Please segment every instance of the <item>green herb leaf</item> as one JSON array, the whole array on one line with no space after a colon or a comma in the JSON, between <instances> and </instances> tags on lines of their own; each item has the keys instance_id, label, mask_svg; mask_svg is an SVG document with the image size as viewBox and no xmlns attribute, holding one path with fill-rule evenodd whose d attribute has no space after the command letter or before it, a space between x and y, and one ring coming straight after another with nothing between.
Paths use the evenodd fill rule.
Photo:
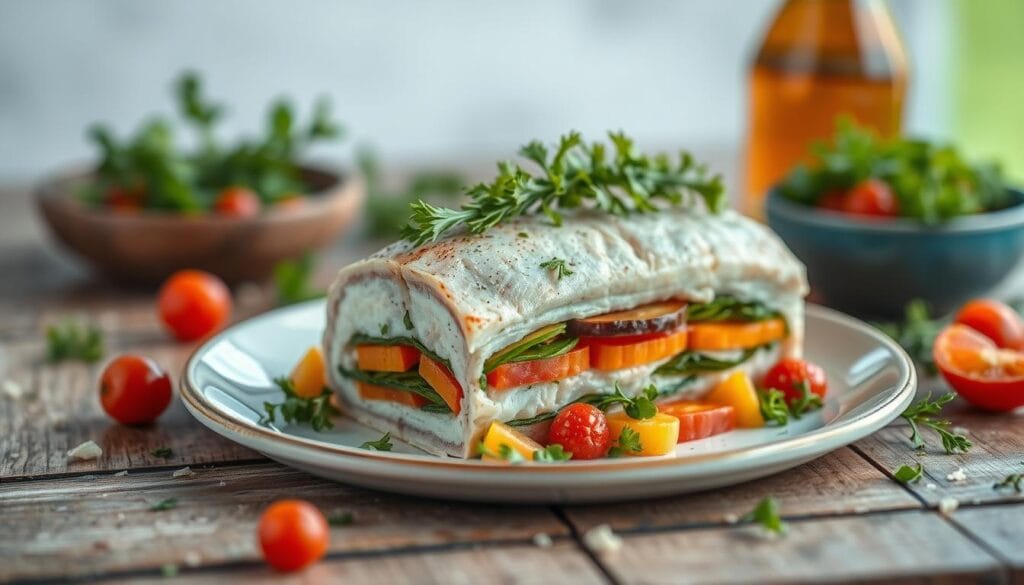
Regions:
<instances>
[{"instance_id":1,"label":"green herb leaf","mask_svg":"<svg viewBox=\"0 0 1024 585\"><path fill-rule=\"evenodd\" d=\"M697 351L685 351L675 356L660 366L654 371L654 375L668 376L673 375L690 375L710 372L723 371L737 366L747 361L761 348L756 347L745 350L739 357L732 360L724 360L704 355Z\"/></svg>"},{"instance_id":2,"label":"green herb leaf","mask_svg":"<svg viewBox=\"0 0 1024 585\"><path fill-rule=\"evenodd\" d=\"M393 445L390 440L390 432L386 433L376 441L368 441L361 444L360 448L368 450L385 451L392 451Z\"/></svg>"},{"instance_id":3,"label":"green herb leaf","mask_svg":"<svg viewBox=\"0 0 1024 585\"><path fill-rule=\"evenodd\" d=\"M947 393L935 400L931 399L930 391L927 396L908 407L901 415L909 424L911 428L910 438L915 448L922 449L927 445L919 427L929 428L940 436L944 450L948 454L959 452L967 452L973 444L965 436L951 432L949 428L952 423L947 420L938 420L933 417L941 412L943 407L957 397L954 392Z\"/></svg>"},{"instance_id":4,"label":"green herb leaf","mask_svg":"<svg viewBox=\"0 0 1024 585\"><path fill-rule=\"evenodd\" d=\"M348 341L347 346L352 347L360 345L382 345L386 346L405 345L413 347L433 360L443 364L451 371L450 362L446 359L441 357L427 347L418 340L412 337L404 336L374 336L363 334L355 334Z\"/></svg>"},{"instance_id":5,"label":"green herb leaf","mask_svg":"<svg viewBox=\"0 0 1024 585\"><path fill-rule=\"evenodd\" d=\"M1012 473L1004 477L1001 481L994 484L993 487L994 490L1007 489L1011 488L1018 493L1024 492L1024 473ZM1023 461L1020 465L1024 465Z\"/></svg>"},{"instance_id":6,"label":"green herb leaf","mask_svg":"<svg viewBox=\"0 0 1024 585\"><path fill-rule=\"evenodd\" d=\"M512 163L499 163L497 177L490 183L476 185L467 191L470 201L457 209L437 207L421 200L411 205L412 217L402 236L417 245L436 240L452 229L463 226L471 233L479 234L494 226L523 215L545 214L553 224L560 225L562 217L560 211L587 206L615 215L657 212L659 203L675 206L691 204L698 196L710 210L719 211L723 202L723 184L720 176L709 177L705 167L696 164L689 153L682 152L674 165L667 156L648 157L638 153L631 139L621 133L608 133L615 155L608 160L605 144L585 144L576 131L562 137L553 154L540 142L532 142L521 149L520 154L537 165L540 172L533 174Z\"/></svg>"},{"instance_id":7,"label":"green herb leaf","mask_svg":"<svg viewBox=\"0 0 1024 585\"><path fill-rule=\"evenodd\" d=\"M913 359L927 372L933 375L938 371L935 365L932 350L936 337L945 325L945 320L934 319L930 318L928 304L920 299L915 299L905 306L905 316L903 322L895 322L885 323L877 322L873 324L902 346Z\"/></svg>"},{"instance_id":8,"label":"green herb leaf","mask_svg":"<svg viewBox=\"0 0 1024 585\"><path fill-rule=\"evenodd\" d=\"M427 403L420 410L442 414L451 413L451 409L443 398L416 371L400 372L371 372L359 370L349 370L339 367L339 371L343 376L365 382L374 385L412 393L427 399Z\"/></svg>"},{"instance_id":9,"label":"green herb leaf","mask_svg":"<svg viewBox=\"0 0 1024 585\"><path fill-rule=\"evenodd\" d=\"M565 259L552 258L551 260L541 263L538 267L548 270L554 271L557 276L557 280L561 280L563 277L571 275L575 273L567 267Z\"/></svg>"},{"instance_id":10,"label":"green herb leaf","mask_svg":"<svg viewBox=\"0 0 1024 585\"><path fill-rule=\"evenodd\" d=\"M497 453L490 449L481 441L476 449L479 455L507 461L513 464L519 464L524 462L525 460L519 452L513 449L507 444L501 444Z\"/></svg>"},{"instance_id":11,"label":"green herb leaf","mask_svg":"<svg viewBox=\"0 0 1024 585\"><path fill-rule=\"evenodd\" d=\"M893 474L894 479L901 484L907 484L914 483L920 480L923 474L923 466L919 462L914 468L907 465L901 465Z\"/></svg>"},{"instance_id":12,"label":"green herb leaf","mask_svg":"<svg viewBox=\"0 0 1024 585\"><path fill-rule=\"evenodd\" d=\"M806 380L800 380L793 384L794 388L800 393L799 397L791 402L789 405L790 412L794 418L799 419L805 413L822 408L823 404L822 398L811 391L809 384Z\"/></svg>"},{"instance_id":13,"label":"green herb leaf","mask_svg":"<svg viewBox=\"0 0 1024 585\"><path fill-rule=\"evenodd\" d=\"M641 442L640 436L638 432L629 427L624 427L621 432L615 445L611 447L608 453L608 457L619 457L642 452L643 448Z\"/></svg>"},{"instance_id":14,"label":"green herb leaf","mask_svg":"<svg viewBox=\"0 0 1024 585\"><path fill-rule=\"evenodd\" d=\"M545 327L529 335L523 339L499 351L487 359L484 364L484 374L489 373L501 365L508 363L545 359L559 356L569 352L577 345L579 339L563 336L566 330L566 325L562 323Z\"/></svg>"},{"instance_id":15,"label":"green herb leaf","mask_svg":"<svg viewBox=\"0 0 1024 585\"><path fill-rule=\"evenodd\" d=\"M382 337L386 337L388 335L389 331L389 324L385 323L380 325L380 333Z\"/></svg>"},{"instance_id":16,"label":"green herb leaf","mask_svg":"<svg viewBox=\"0 0 1024 585\"><path fill-rule=\"evenodd\" d=\"M692 303L687 308L687 322L714 322L727 321L750 322L766 320L781 317L780 312L770 309L760 302L752 301L741 301L731 296L721 295L708 303Z\"/></svg>"},{"instance_id":17,"label":"green herb leaf","mask_svg":"<svg viewBox=\"0 0 1024 585\"><path fill-rule=\"evenodd\" d=\"M773 388L765 390L758 390L758 395L760 410L762 415L766 421L782 426L788 424L791 415L790 410L786 402L784 393L779 390Z\"/></svg>"},{"instance_id":18,"label":"green herb leaf","mask_svg":"<svg viewBox=\"0 0 1024 585\"><path fill-rule=\"evenodd\" d=\"M412 330L414 327L411 318L410 313L407 309L403 317L403 324L407 330Z\"/></svg>"},{"instance_id":19,"label":"green herb leaf","mask_svg":"<svg viewBox=\"0 0 1024 585\"><path fill-rule=\"evenodd\" d=\"M83 324L71 319L67 319L46 328L47 350L47 359L51 362L56 362L73 359L92 363L102 359L104 352L102 332L96 327L90 324Z\"/></svg>"},{"instance_id":20,"label":"green herb leaf","mask_svg":"<svg viewBox=\"0 0 1024 585\"><path fill-rule=\"evenodd\" d=\"M178 498L169 498L160 501L150 506L150 511L166 511L174 509L178 506Z\"/></svg>"},{"instance_id":21,"label":"green herb leaf","mask_svg":"<svg viewBox=\"0 0 1024 585\"><path fill-rule=\"evenodd\" d=\"M562 445L558 444L551 444L540 450L533 452L533 460L537 462L543 462L548 463L552 462L567 461L572 459L572 453L565 451Z\"/></svg>"},{"instance_id":22,"label":"green herb leaf","mask_svg":"<svg viewBox=\"0 0 1024 585\"><path fill-rule=\"evenodd\" d=\"M621 405L628 416L634 419L640 420L652 418L657 414L657 408L654 402L659 396L657 388L652 384L645 388L640 394L632 398L624 395L617 380L614 384L614 390L612 394L594 395L593 401L586 401L604 411L615 405Z\"/></svg>"},{"instance_id":23,"label":"green herb leaf","mask_svg":"<svg viewBox=\"0 0 1024 585\"><path fill-rule=\"evenodd\" d=\"M163 458L164 459L168 459L174 456L173 450L168 447L160 447L150 451L150 454L155 457Z\"/></svg>"},{"instance_id":24,"label":"green herb leaf","mask_svg":"<svg viewBox=\"0 0 1024 585\"><path fill-rule=\"evenodd\" d=\"M278 404L267 402L263 404L266 415L260 422L264 424L276 422L276 413L280 413L285 423L307 423L317 432L333 428L332 417L341 413L330 403L331 391L325 388L319 396L312 398L304 398L297 396L292 381L285 377L278 377L274 381L285 396L285 402Z\"/></svg>"},{"instance_id":25,"label":"green herb leaf","mask_svg":"<svg viewBox=\"0 0 1024 585\"><path fill-rule=\"evenodd\" d=\"M777 502L771 497L765 497L756 506L753 510L739 519L744 522L752 522L760 524L766 530L775 534L781 534L786 532L788 527L779 514Z\"/></svg>"},{"instance_id":26,"label":"green herb leaf","mask_svg":"<svg viewBox=\"0 0 1024 585\"><path fill-rule=\"evenodd\" d=\"M280 262L273 267L273 280L279 305L288 305L318 298L325 296L325 291L315 289L310 285L313 272L313 255L308 253L297 260L286 261Z\"/></svg>"}]
</instances>

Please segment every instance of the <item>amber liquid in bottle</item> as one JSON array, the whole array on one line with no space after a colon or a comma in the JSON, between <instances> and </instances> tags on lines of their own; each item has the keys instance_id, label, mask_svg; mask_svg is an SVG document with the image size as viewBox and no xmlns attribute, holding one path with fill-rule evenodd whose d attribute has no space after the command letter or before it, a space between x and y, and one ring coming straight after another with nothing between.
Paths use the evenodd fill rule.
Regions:
<instances>
[{"instance_id":1,"label":"amber liquid in bottle","mask_svg":"<svg viewBox=\"0 0 1024 585\"><path fill-rule=\"evenodd\" d=\"M882 0L787 0L775 18L755 59L749 78L749 123L746 159L746 189L743 209L751 216L762 218L763 196L797 164L807 161L810 146L833 135L837 117L845 115L885 136L899 134L907 74L906 57L892 18Z\"/></svg>"}]
</instances>

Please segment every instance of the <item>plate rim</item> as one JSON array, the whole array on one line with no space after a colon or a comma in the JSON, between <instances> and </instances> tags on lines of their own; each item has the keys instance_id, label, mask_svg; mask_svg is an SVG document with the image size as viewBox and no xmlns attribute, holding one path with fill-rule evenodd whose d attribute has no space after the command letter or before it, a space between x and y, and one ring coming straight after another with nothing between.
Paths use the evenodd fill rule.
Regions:
<instances>
[{"instance_id":1,"label":"plate rim","mask_svg":"<svg viewBox=\"0 0 1024 585\"><path fill-rule=\"evenodd\" d=\"M812 303L805 303L805 313L854 329L876 340L896 355L906 374L885 402L870 410L833 427L825 426L790 438L763 444L683 457L670 456L572 462L567 464L517 465L473 459L443 458L438 456L374 451L307 438L269 429L261 425L238 421L213 408L203 396L194 380L200 356L241 326L313 305L325 303L324 298L277 308L242 320L219 332L196 348L189 356L179 378L179 397L191 415L208 428L232 441L239 442L236 437L242 436L254 441L263 440L281 448L287 447L350 460L362 460L372 464L389 464L425 468L436 471L453 470L465 473L549 474L624 472L670 467L687 467L699 464L727 464L739 459L772 457L787 451L801 454L816 443L837 445L827 450L847 445L888 424L913 400L917 386L917 372L912 360L903 348L877 329L860 320L833 309ZM242 445L267 454L258 446ZM837 435L854 438L848 441L841 437L836 444Z\"/></svg>"}]
</instances>

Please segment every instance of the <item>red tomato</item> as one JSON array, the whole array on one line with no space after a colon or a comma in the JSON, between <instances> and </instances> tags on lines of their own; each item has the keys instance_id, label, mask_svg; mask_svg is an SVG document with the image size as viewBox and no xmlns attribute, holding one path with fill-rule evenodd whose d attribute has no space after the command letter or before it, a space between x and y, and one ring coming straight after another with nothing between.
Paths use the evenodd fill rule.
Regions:
<instances>
[{"instance_id":1,"label":"red tomato","mask_svg":"<svg viewBox=\"0 0 1024 585\"><path fill-rule=\"evenodd\" d=\"M99 391L101 405L107 414L122 424L131 425L147 424L155 421L170 403L172 394L170 376L154 362L146 357L131 354L118 356L105 367L100 378Z\"/></svg>"},{"instance_id":2,"label":"red tomato","mask_svg":"<svg viewBox=\"0 0 1024 585\"><path fill-rule=\"evenodd\" d=\"M734 407L726 405L720 405L696 401L683 401L665 405L659 406L659 412L675 417L680 421L678 443L706 438L714 435L730 431L736 428L736 417Z\"/></svg>"},{"instance_id":3,"label":"red tomato","mask_svg":"<svg viewBox=\"0 0 1024 585\"><path fill-rule=\"evenodd\" d=\"M264 558L268 564L278 571L286 572L298 570L320 559L328 548L330 532L328 524L322 513L310 503L302 500L281 500L274 503L263 512L258 525L258 537Z\"/></svg>"},{"instance_id":4,"label":"red tomato","mask_svg":"<svg viewBox=\"0 0 1024 585\"><path fill-rule=\"evenodd\" d=\"M998 301L987 299L974 299L965 304L956 315L955 322L971 327L994 341L998 347L1019 350L1024 349L1024 323L1018 313L1005 304Z\"/></svg>"},{"instance_id":5,"label":"red tomato","mask_svg":"<svg viewBox=\"0 0 1024 585\"><path fill-rule=\"evenodd\" d=\"M890 187L882 181L877 179L868 179L856 185L847 193L844 199L842 208L844 212L857 215L889 217L899 215L898 203L894 196Z\"/></svg>"},{"instance_id":6,"label":"red tomato","mask_svg":"<svg viewBox=\"0 0 1024 585\"><path fill-rule=\"evenodd\" d=\"M797 358L785 358L772 367L765 376L761 386L765 388L773 388L783 392L787 403L791 403L801 398L802 394L798 384L806 381L811 392L823 398L827 395L827 380L824 370L818 365Z\"/></svg>"},{"instance_id":7,"label":"red tomato","mask_svg":"<svg viewBox=\"0 0 1024 585\"><path fill-rule=\"evenodd\" d=\"M560 444L566 451L571 452L575 460L586 460L604 457L607 453L610 441L610 432L605 414L595 406L583 403L573 403L562 409L554 419L548 431L548 444Z\"/></svg>"},{"instance_id":8,"label":"red tomato","mask_svg":"<svg viewBox=\"0 0 1024 585\"><path fill-rule=\"evenodd\" d=\"M246 218L258 215L261 209L261 203L259 197L250 189L239 186L233 186L222 189L214 204L214 210L221 215L237 218Z\"/></svg>"},{"instance_id":9,"label":"red tomato","mask_svg":"<svg viewBox=\"0 0 1024 585\"><path fill-rule=\"evenodd\" d=\"M112 210L116 212L123 212L132 213L140 211L143 206L143 201L145 194L144 188L140 187L124 187L115 185L106 190L105 205Z\"/></svg>"},{"instance_id":10,"label":"red tomato","mask_svg":"<svg viewBox=\"0 0 1024 585\"><path fill-rule=\"evenodd\" d=\"M973 405L983 409L1002 412L1016 409L1024 405L1024 352L1000 348L989 338L965 325L953 324L942 330L933 346L933 357L942 375L958 394Z\"/></svg>"},{"instance_id":11,"label":"red tomato","mask_svg":"<svg viewBox=\"0 0 1024 585\"><path fill-rule=\"evenodd\" d=\"M574 376L588 369L590 364L590 355L589 348L583 347L555 357L528 361L507 363L499 366L487 374L487 384L490 389L501 390L529 384L554 381Z\"/></svg>"},{"instance_id":12,"label":"red tomato","mask_svg":"<svg viewBox=\"0 0 1024 585\"><path fill-rule=\"evenodd\" d=\"M180 341L189 341L203 337L219 329L229 317L232 305L230 292L224 282L214 275L199 270L182 270L171 276L162 286L158 294L158 311L161 320L169 331Z\"/></svg>"}]
</instances>

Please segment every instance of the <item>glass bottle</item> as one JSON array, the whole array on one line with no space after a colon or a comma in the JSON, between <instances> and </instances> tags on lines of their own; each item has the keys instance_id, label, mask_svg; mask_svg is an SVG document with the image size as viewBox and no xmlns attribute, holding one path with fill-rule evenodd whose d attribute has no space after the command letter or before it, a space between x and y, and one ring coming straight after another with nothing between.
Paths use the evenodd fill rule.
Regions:
<instances>
[{"instance_id":1,"label":"glass bottle","mask_svg":"<svg viewBox=\"0 0 1024 585\"><path fill-rule=\"evenodd\" d=\"M786 0L768 30L749 72L749 121L746 158L746 188L743 200L744 212L761 219L764 195L795 165L807 160L809 149L814 143L832 136L837 117L846 115L884 136L896 135L900 130L902 110L907 81L906 55L891 15L882 0Z\"/></svg>"}]
</instances>

